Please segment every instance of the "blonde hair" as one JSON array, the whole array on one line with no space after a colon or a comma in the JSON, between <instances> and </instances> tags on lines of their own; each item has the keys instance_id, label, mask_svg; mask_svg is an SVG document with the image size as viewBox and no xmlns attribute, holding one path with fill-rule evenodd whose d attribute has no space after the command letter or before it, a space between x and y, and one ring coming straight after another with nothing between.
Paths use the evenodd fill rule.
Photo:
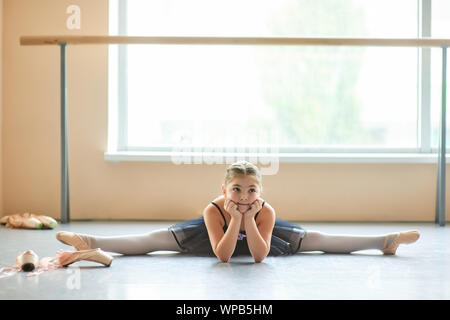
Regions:
<instances>
[{"instance_id":1,"label":"blonde hair","mask_svg":"<svg viewBox=\"0 0 450 320\"><path fill-rule=\"evenodd\" d=\"M262 176L258 167L248 161L242 160L232 164L227 168L224 180L224 184L226 185L233 179L238 176L253 176L258 182L261 193L262 191Z\"/></svg>"}]
</instances>

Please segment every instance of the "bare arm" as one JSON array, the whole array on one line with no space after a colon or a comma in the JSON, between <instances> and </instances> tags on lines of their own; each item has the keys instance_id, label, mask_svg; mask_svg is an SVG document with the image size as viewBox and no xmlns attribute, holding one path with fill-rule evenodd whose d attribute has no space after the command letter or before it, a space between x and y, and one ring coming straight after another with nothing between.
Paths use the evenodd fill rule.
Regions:
<instances>
[{"instance_id":1,"label":"bare arm","mask_svg":"<svg viewBox=\"0 0 450 320\"><path fill-rule=\"evenodd\" d=\"M223 262L228 262L234 252L236 245L241 222L241 218L232 218L227 229L222 238L217 245L216 248L213 248L214 252L219 259Z\"/></svg>"},{"instance_id":2,"label":"bare arm","mask_svg":"<svg viewBox=\"0 0 450 320\"><path fill-rule=\"evenodd\" d=\"M261 209L261 203L255 203L251 210L244 214L244 221L246 230L247 240L250 252L256 263L258 263L265 259L270 251L270 248L272 232L275 220L275 211L268 205ZM257 225L254 217L257 212L261 210L258 221L260 222Z\"/></svg>"},{"instance_id":3,"label":"bare arm","mask_svg":"<svg viewBox=\"0 0 450 320\"><path fill-rule=\"evenodd\" d=\"M237 206L233 203L225 202L225 210L230 213L231 219L228 227L225 233L223 231L223 227L221 223L221 218L213 208L205 209L204 213L204 217L210 241L213 251L217 258L223 262L228 262L234 252L236 245L242 217L241 213L237 211Z\"/></svg>"}]
</instances>

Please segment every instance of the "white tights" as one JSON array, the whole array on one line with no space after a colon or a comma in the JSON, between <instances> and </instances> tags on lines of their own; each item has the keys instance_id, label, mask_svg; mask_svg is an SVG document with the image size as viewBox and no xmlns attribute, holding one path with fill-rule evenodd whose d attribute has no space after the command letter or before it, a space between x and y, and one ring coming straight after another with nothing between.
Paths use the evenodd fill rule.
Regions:
<instances>
[{"instance_id":1,"label":"white tights","mask_svg":"<svg viewBox=\"0 0 450 320\"><path fill-rule=\"evenodd\" d=\"M111 236L106 237L102 236L83 235L89 237L91 241L91 248L99 248L105 251L114 252L129 255L137 255L144 254L155 251L181 251L176 241L171 232L167 229L159 229L149 233L133 235Z\"/></svg>"},{"instance_id":2,"label":"white tights","mask_svg":"<svg viewBox=\"0 0 450 320\"><path fill-rule=\"evenodd\" d=\"M167 229L159 229L149 233L133 235L111 236L106 237L102 236L82 235L90 238L92 248L100 248L105 251L114 252L129 255L135 255L144 254L155 251L181 251L171 232ZM318 231L308 230L301 243L299 252L310 251L321 251L331 253L350 253L354 251L370 249L384 249L385 241L388 236L387 246L393 239L396 234L388 234L371 236L361 235L344 235L328 234Z\"/></svg>"},{"instance_id":3,"label":"white tights","mask_svg":"<svg viewBox=\"0 0 450 320\"><path fill-rule=\"evenodd\" d=\"M395 234L389 234L369 236L363 235L350 235L328 234L317 231L308 230L305 237L302 240L299 252L308 251L321 251L331 253L349 253L356 251L370 249L384 249L385 240L388 240L386 246L394 239Z\"/></svg>"}]
</instances>

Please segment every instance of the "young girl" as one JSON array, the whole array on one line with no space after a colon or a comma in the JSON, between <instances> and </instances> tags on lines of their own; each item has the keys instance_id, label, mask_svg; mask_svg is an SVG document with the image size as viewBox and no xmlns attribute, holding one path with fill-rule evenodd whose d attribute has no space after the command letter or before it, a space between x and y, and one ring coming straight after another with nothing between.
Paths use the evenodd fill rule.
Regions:
<instances>
[{"instance_id":1,"label":"young girl","mask_svg":"<svg viewBox=\"0 0 450 320\"><path fill-rule=\"evenodd\" d=\"M130 255L144 254L160 250L181 252L204 255L214 255L223 262L228 262L233 255L251 255L255 262L261 262L268 255L274 256L295 254L306 251L320 251L334 253L349 253L360 250L379 249L385 254L395 254L399 245L415 242L420 236L417 230L369 236L353 235L334 235L312 230L306 230L295 224L276 218L275 211L271 205L260 197L262 190L262 177L258 168L248 161L238 161L227 168L221 195L216 198L204 209L202 217L182 222L166 228L143 234L105 237L67 232L58 232L56 236L63 243L74 246L78 250L97 248L107 251Z\"/></svg>"}]
</instances>

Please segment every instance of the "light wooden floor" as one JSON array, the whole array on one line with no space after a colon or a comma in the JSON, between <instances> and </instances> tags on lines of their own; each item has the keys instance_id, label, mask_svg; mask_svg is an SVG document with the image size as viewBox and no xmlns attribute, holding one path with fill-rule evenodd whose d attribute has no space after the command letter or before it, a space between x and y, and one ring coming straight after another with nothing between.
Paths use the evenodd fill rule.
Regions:
<instances>
[{"instance_id":1,"label":"light wooden floor","mask_svg":"<svg viewBox=\"0 0 450 320\"><path fill-rule=\"evenodd\" d=\"M0 299L207 299L393 299L450 299L450 226L442 227L429 223L300 223L304 228L333 233L362 234L379 234L401 230L418 229L422 237L414 244L399 247L396 256L385 256L375 249L349 254L300 253L294 256L282 257L269 257L259 264L254 264L249 256L233 258L229 263L222 263L213 257L199 257L169 252L161 252L140 256L126 256L116 255L111 267L107 268L92 262L82 261L63 269L54 270L28 279L24 273L0 279ZM60 226L54 230L25 230L0 228L0 267L13 265L18 252L33 249L40 257L53 256L58 249L74 250L55 239L55 233L62 230L101 235L113 235L141 233L171 225L176 222L74 222Z\"/></svg>"}]
</instances>

